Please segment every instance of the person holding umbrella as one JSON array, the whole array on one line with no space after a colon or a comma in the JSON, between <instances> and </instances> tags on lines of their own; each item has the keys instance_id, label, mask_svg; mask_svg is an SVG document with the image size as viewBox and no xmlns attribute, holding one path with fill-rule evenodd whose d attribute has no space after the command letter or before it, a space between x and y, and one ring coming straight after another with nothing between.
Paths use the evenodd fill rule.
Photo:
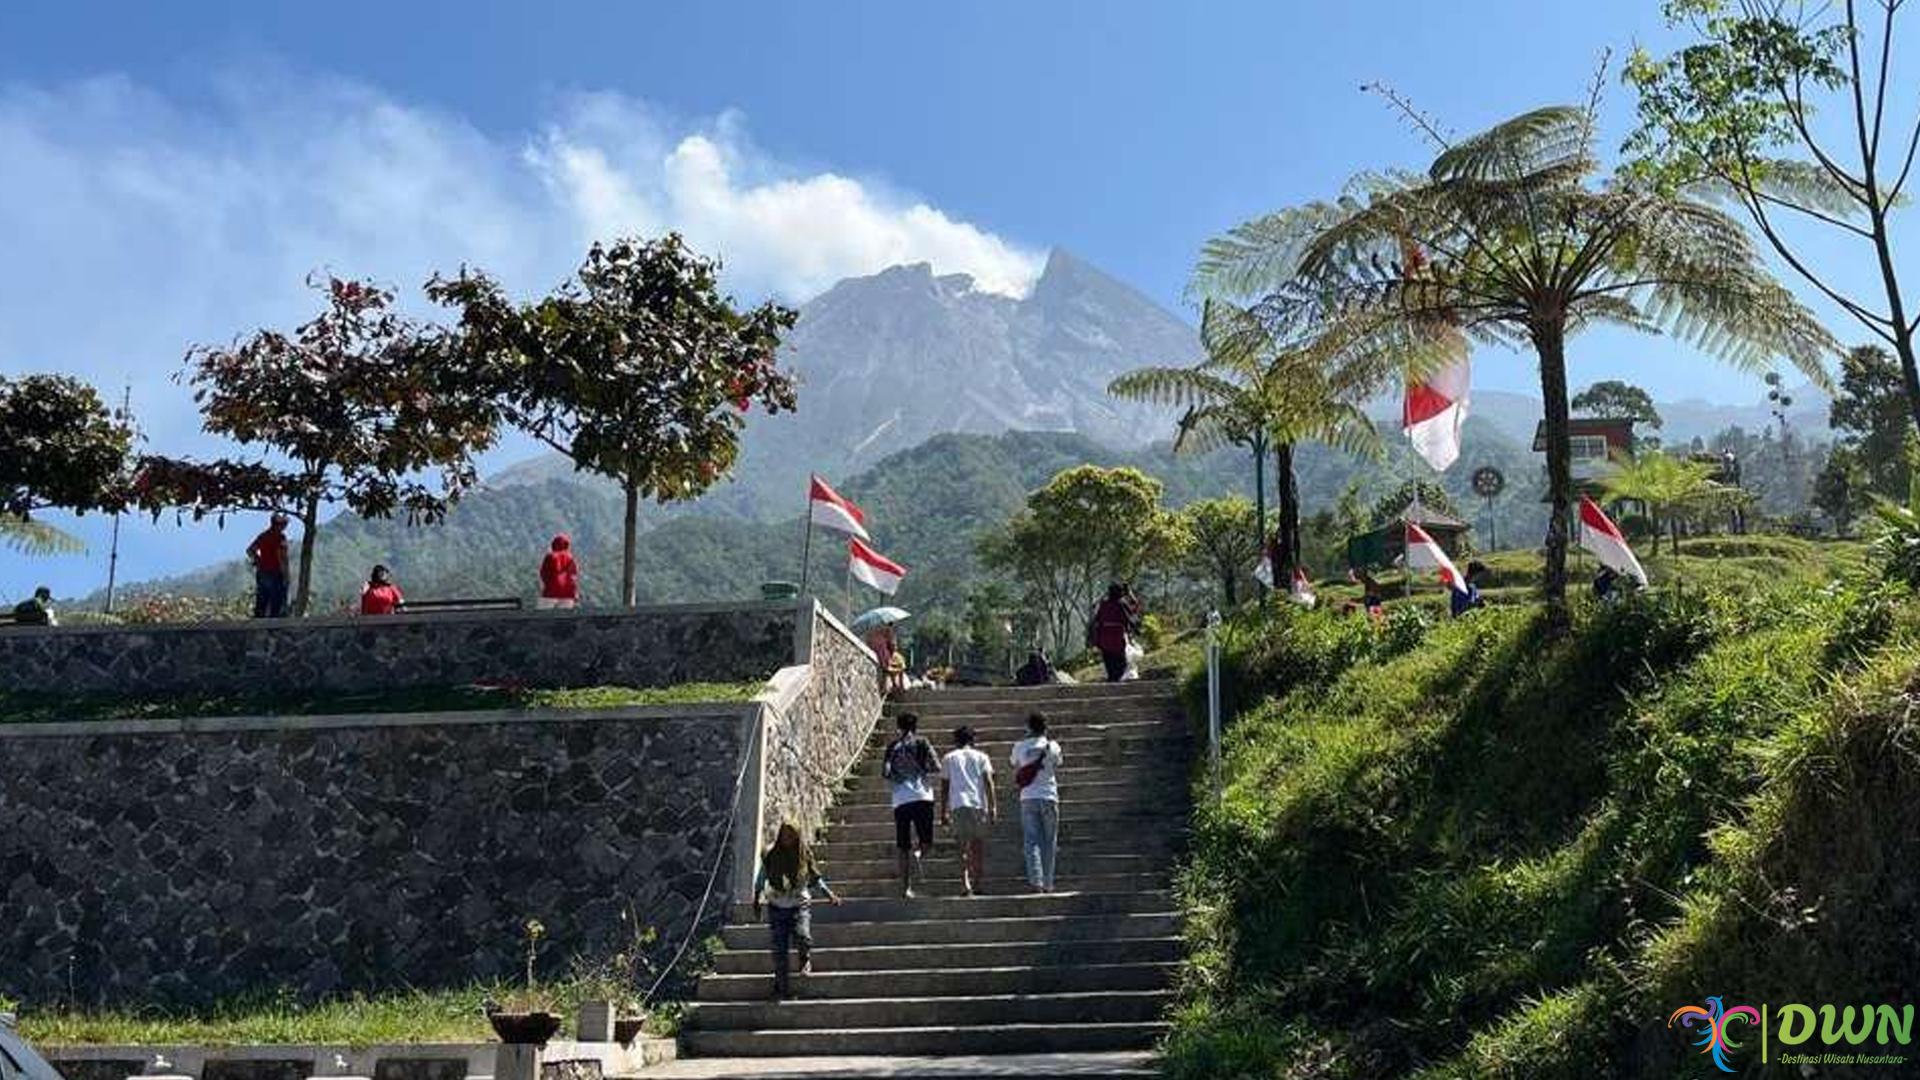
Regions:
<instances>
[{"instance_id":1,"label":"person holding umbrella","mask_svg":"<svg viewBox=\"0 0 1920 1080\"><path fill-rule=\"evenodd\" d=\"M905 659L898 651L895 625L909 617L908 611L895 607L879 607L864 613L853 620L851 628L860 635L875 655L882 694L889 697L905 688Z\"/></svg>"}]
</instances>

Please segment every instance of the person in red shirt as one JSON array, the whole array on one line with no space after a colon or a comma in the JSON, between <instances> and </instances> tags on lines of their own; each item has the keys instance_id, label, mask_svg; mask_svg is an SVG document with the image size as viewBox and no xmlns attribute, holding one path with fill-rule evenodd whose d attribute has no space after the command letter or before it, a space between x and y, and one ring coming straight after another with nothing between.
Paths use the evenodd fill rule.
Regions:
<instances>
[{"instance_id":1,"label":"person in red shirt","mask_svg":"<svg viewBox=\"0 0 1920 1080\"><path fill-rule=\"evenodd\" d=\"M541 593L536 605L538 609L573 609L577 606L578 572L575 560L570 550L570 538L563 533L553 538L550 549L540 565Z\"/></svg>"},{"instance_id":2,"label":"person in red shirt","mask_svg":"<svg viewBox=\"0 0 1920 1080\"><path fill-rule=\"evenodd\" d=\"M396 613L404 602L404 597L391 578L390 571L383 565L377 565L372 568L369 580L363 591L361 599L361 614L367 616L391 615Z\"/></svg>"},{"instance_id":3,"label":"person in red shirt","mask_svg":"<svg viewBox=\"0 0 1920 1080\"><path fill-rule=\"evenodd\" d=\"M258 535L246 549L246 558L254 568L256 577L256 593L253 614L255 618L281 618L287 616L289 548L286 532L289 520L286 514L277 512L271 516L269 527Z\"/></svg>"},{"instance_id":4,"label":"person in red shirt","mask_svg":"<svg viewBox=\"0 0 1920 1080\"><path fill-rule=\"evenodd\" d=\"M1088 627L1088 643L1100 652L1109 682L1119 682L1125 673L1127 665L1126 649L1131 635L1138 627L1141 608L1128 587L1120 583L1110 584L1105 598L1098 604Z\"/></svg>"}]
</instances>

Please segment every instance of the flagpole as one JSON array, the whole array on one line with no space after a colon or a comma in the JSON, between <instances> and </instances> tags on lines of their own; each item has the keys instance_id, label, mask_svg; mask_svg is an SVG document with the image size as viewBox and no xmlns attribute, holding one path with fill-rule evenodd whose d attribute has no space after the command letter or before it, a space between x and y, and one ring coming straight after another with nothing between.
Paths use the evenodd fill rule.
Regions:
<instances>
[{"instance_id":1,"label":"flagpole","mask_svg":"<svg viewBox=\"0 0 1920 1080\"><path fill-rule=\"evenodd\" d=\"M851 623L853 616L851 605L852 563L851 544L850 544L848 561L846 566L844 584L844 608L848 622Z\"/></svg>"},{"instance_id":2,"label":"flagpole","mask_svg":"<svg viewBox=\"0 0 1920 1080\"><path fill-rule=\"evenodd\" d=\"M807 594L810 566L810 552L812 528L812 482L814 478L810 473L805 511L803 515L804 533L802 567L798 593L803 599Z\"/></svg>"}]
</instances>

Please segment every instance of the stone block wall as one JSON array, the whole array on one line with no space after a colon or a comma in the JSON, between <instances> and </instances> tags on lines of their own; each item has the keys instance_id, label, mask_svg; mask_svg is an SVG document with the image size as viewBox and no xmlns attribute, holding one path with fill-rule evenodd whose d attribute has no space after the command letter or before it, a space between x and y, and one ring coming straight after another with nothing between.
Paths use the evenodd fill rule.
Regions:
<instances>
[{"instance_id":1,"label":"stone block wall","mask_svg":"<svg viewBox=\"0 0 1920 1080\"><path fill-rule=\"evenodd\" d=\"M827 611L820 609L814 614L804 675L791 686L770 705L766 718L762 845L770 844L781 820L793 819L810 835L824 823L839 782L851 769L862 767L861 757L884 704L874 654Z\"/></svg>"},{"instance_id":2,"label":"stone block wall","mask_svg":"<svg viewBox=\"0 0 1920 1080\"><path fill-rule=\"evenodd\" d=\"M726 842L744 753L758 731L762 706L746 704L575 713L321 718L0 726L0 993L33 1001L66 996L69 986L82 1001L192 1003L261 988L288 987L306 995L511 978L521 969L523 923L538 917L549 930L542 964L556 973L574 953L606 954L627 938L625 911L660 929L668 946L685 933ZM719 919L725 877L705 919Z\"/></svg>"},{"instance_id":3,"label":"stone block wall","mask_svg":"<svg viewBox=\"0 0 1920 1080\"><path fill-rule=\"evenodd\" d=\"M327 618L130 627L0 628L0 691L73 693L266 692L274 690L362 692L499 680L541 687L604 685L663 686L689 682L731 682L764 678L791 660L795 641L796 607L790 603L746 603L576 612L443 613L374 618Z\"/></svg>"}]
</instances>

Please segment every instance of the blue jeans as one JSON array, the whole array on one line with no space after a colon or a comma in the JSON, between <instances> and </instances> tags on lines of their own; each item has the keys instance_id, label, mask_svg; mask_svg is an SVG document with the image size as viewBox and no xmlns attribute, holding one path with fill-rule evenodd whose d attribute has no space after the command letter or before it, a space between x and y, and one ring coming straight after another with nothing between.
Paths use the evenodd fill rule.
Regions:
<instances>
[{"instance_id":1,"label":"blue jeans","mask_svg":"<svg viewBox=\"0 0 1920 1080\"><path fill-rule=\"evenodd\" d=\"M790 908L771 905L767 908L775 989L776 994L785 994L789 991L790 949L797 947L801 966L805 966L811 953L810 910L808 904Z\"/></svg>"},{"instance_id":2,"label":"blue jeans","mask_svg":"<svg viewBox=\"0 0 1920 1080\"><path fill-rule=\"evenodd\" d=\"M1048 891L1054 889L1058 837L1059 803L1051 799L1022 799L1021 806L1024 840L1023 851L1028 881L1037 888Z\"/></svg>"},{"instance_id":3,"label":"blue jeans","mask_svg":"<svg viewBox=\"0 0 1920 1080\"><path fill-rule=\"evenodd\" d=\"M254 611L254 618L284 618L287 614L289 586L287 575L283 573L273 573L256 569L256 592Z\"/></svg>"}]
</instances>

